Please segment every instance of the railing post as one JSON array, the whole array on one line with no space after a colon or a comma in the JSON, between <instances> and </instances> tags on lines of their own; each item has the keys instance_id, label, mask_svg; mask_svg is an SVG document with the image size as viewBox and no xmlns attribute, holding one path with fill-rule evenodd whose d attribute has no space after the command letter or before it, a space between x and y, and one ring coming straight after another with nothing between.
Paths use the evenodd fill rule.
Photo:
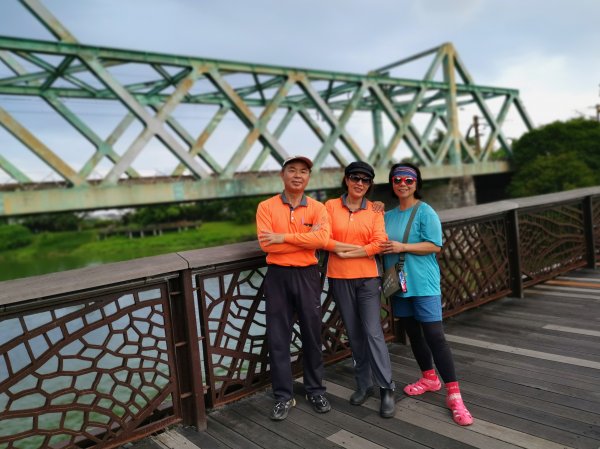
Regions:
<instances>
[{"instance_id":1,"label":"railing post","mask_svg":"<svg viewBox=\"0 0 600 449\"><path fill-rule=\"evenodd\" d=\"M592 196L586 196L583 201L583 218L584 222L583 224L586 249L586 255L587 267L594 269L596 265L595 256L596 243L594 238L593 205Z\"/></svg>"},{"instance_id":2,"label":"railing post","mask_svg":"<svg viewBox=\"0 0 600 449\"><path fill-rule=\"evenodd\" d=\"M523 298L523 289L522 274L520 246L518 210L514 209L506 213L506 225L509 267L510 284L513 296L520 298Z\"/></svg>"},{"instance_id":3,"label":"railing post","mask_svg":"<svg viewBox=\"0 0 600 449\"><path fill-rule=\"evenodd\" d=\"M191 270L182 270L178 279L178 285L174 286L180 293L171 301L173 333L175 337L176 357L179 385L179 391L183 424L195 426L199 431L206 430L207 422L201 364L200 355L200 350L193 291Z\"/></svg>"}]
</instances>

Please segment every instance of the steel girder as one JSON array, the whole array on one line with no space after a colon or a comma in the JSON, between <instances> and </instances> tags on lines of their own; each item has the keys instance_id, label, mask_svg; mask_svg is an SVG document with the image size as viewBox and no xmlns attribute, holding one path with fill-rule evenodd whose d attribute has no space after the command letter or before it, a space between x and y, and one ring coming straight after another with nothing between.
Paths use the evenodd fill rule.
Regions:
<instances>
[{"instance_id":1,"label":"steel girder","mask_svg":"<svg viewBox=\"0 0 600 449\"><path fill-rule=\"evenodd\" d=\"M447 177L507 171L508 163L490 160L491 153L498 148L512 152L502 129L508 110L514 107L527 130L533 127L515 89L475 85L452 45L446 44L363 75L245 63L80 45L38 0L20 0L53 34L58 41L45 41L0 37L0 125L51 169L60 181L49 183L30 178L26 167L18 167L5 149L0 148L0 168L15 181L0 187L0 216L67 210L81 210L273 193L280 189L277 166L291 153L283 139L291 125L300 123L314 142L305 152L315 163L311 189L337 187L342 167L352 160L366 160L376 167L379 179L385 179L390 162L409 156L422 167L426 177ZM62 120L69 132L75 131L95 149L86 161L77 169L61 156L61 148L48 148L42 133L37 135L17 119L1 103L18 95L42 99ZM118 104L123 116L106 139L94 130L94 124L68 107L71 100ZM460 133L458 108L474 104L491 130L480 152ZM133 166L155 139L178 161L165 176L144 175ZM236 148L208 149L207 143L217 131L230 125L225 119L234 120L245 129ZM392 77L389 70L429 55L434 58L423 80ZM208 109L212 114L199 133L191 131L177 118L176 109L184 106L205 115ZM358 134L369 131L368 145L358 143L356 128L349 125L354 116L368 114L373 125L358 129ZM135 125L141 130L130 143L123 144L125 134ZM503 104L496 114L487 104L499 98ZM128 82L121 74L128 70L136 74L136 82ZM443 136L438 145L430 143L434 129ZM111 167L98 174L99 163L108 161Z\"/></svg>"}]
</instances>

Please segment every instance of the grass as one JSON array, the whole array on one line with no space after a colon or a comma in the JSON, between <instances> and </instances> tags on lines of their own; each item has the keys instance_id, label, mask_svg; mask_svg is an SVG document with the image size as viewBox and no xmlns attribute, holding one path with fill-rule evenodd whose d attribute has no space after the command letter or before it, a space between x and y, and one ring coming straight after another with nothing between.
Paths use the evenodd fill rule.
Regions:
<instances>
[{"instance_id":1,"label":"grass","mask_svg":"<svg viewBox=\"0 0 600 449\"><path fill-rule=\"evenodd\" d=\"M231 222L207 222L197 229L169 233L158 236L131 239L124 236L117 236L101 240L95 240L84 244L75 249L72 254L76 256L91 254L101 258L105 262L127 260L134 258L144 257L200 248L215 246L256 239L256 229L254 224L239 225Z\"/></svg>"}]
</instances>

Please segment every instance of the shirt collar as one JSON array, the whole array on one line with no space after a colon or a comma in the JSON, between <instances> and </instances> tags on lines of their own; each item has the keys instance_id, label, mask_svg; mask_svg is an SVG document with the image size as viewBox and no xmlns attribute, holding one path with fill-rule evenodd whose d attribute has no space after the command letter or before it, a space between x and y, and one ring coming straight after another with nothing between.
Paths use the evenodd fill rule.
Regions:
<instances>
[{"instance_id":1,"label":"shirt collar","mask_svg":"<svg viewBox=\"0 0 600 449\"><path fill-rule=\"evenodd\" d=\"M360 209L364 210L367 209L367 199L364 197L363 196L359 209ZM349 209L347 205L347 193L343 193L345 194L342 194L341 198L343 206Z\"/></svg>"},{"instance_id":2,"label":"shirt collar","mask_svg":"<svg viewBox=\"0 0 600 449\"><path fill-rule=\"evenodd\" d=\"M281 199L283 203L289 205L290 207L292 206L285 194L285 192L282 192L280 196ZM307 206L307 201L306 196L307 195L303 194L300 202L298 206Z\"/></svg>"}]
</instances>

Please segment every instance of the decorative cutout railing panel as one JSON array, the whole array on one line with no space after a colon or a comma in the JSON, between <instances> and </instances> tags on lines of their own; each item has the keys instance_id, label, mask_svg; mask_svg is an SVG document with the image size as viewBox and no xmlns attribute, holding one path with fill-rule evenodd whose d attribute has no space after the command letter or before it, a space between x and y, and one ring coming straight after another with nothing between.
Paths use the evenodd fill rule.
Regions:
<instances>
[{"instance_id":1,"label":"decorative cutout railing panel","mask_svg":"<svg viewBox=\"0 0 600 449\"><path fill-rule=\"evenodd\" d=\"M266 270L263 259L261 266L248 269L244 267L231 271L231 268L221 273L196 276L197 296L201 333L208 342L203 358L203 376L209 389L210 405L215 406L239 399L268 385L270 378L268 363L266 340L265 302L262 286ZM324 274L323 279L322 307L323 319L322 337L324 360L329 363L348 356L350 352L346 334L342 321L332 296L328 291L328 287ZM293 329L291 348L292 369L295 374L300 375L302 370L302 347L299 327L297 322ZM393 330L389 305L387 301L382 301L382 325L387 338L393 338Z\"/></svg>"},{"instance_id":2,"label":"decorative cutout railing panel","mask_svg":"<svg viewBox=\"0 0 600 449\"><path fill-rule=\"evenodd\" d=\"M248 395L269 385L269 365L265 339L264 300L262 286L266 270L265 258L257 242L248 242L21 279L0 283L0 449L20 449L72 447L113 448L179 421L203 429L207 425L205 407L216 407ZM523 285L531 285L581 266L595 267L599 248L600 210L600 187L440 212L445 242L440 257L445 318L508 294L520 298ZM323 355L328 364L350 354L345 331L323 275L322 305L323 313ZM393 338L393 324L388 301L381 301L382 326L388 339ZM294 372L301 375L301 344L297 328L291 343Z\"/></svg>"},{"instance_id":3,"label":"decorative cutout railing panel","mask_svg":"<svg viewBox=\"0 0 600 449\"><path fill-rule=\"evenodd\" d=\"M93 445L99 448L114 447L131 440L133 436L145 434L178 420L173 407L177 386L174 361L169 355L172 350L168 297L164 286L159 285L102 297L89 298L84 302L34 311L0 321L0 449L70 447Z\"/></svg>"},{"instance_id":4,"label":"decorative cutout railing panel","mask_svg":"<svg viewBox=\"0 0 600 449\"><path fill-rule=\"evenodd\" d=\"M492 217L489 221L469 222L445 226L443 230L444 244L439 260L442 277L442 292L444 316L451 316L463 310L510 294L509 267L507 252L506 228L503 217Z\"/></svg>"},{"instance_id":5,"label":"decorative cutout railing panel","mask_svg":"<svg viewBox=\"0 0 600 449\"><path fill-rule=\"evenodd\" d=\"M592 198L591 202L592 206L592 219L591 223L592 229L592 234L594 243L593 250L594 258L597 264L600 264L600 197L597 196Z\"/></svg>"},{"instance_id":6,"label":"decorative cutout railing panel","mask_svg":"<svg viewBox=\"0 0 600 449\"><path fill-rule=\"evenodd\" d=\"M524 211L519 214L519 245L521 253L523 285L527 286L555 276L563 272L586 265L585 252L584 224L582 202L568 204L554 205Z\"/></svg>"}]
</instances>

